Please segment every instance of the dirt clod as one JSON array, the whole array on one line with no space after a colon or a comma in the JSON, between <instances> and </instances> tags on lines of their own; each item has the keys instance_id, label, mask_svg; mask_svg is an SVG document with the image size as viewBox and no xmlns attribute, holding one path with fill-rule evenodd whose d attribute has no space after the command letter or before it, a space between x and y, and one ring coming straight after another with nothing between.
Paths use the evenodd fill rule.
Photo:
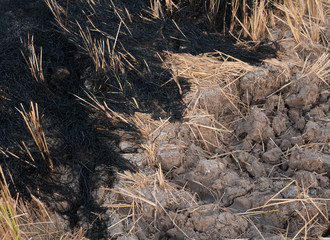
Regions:
<instances>
[{"instance_id":1,"label":"dirt clod","mask_svg":"<svg viewBox=\"0 0 330 240\"><path fill-rule=\"evenodd\" d=\"M173 168L179 167L182 162L183 158L183 152L181 147L174 144L161 144L158 149L157 151L157 155L163 169L167 171Z\"/></svg>"},{"instance_id":2,"label":"dirt clod","mask_svg":"<svg viewBox=\"0 0 330 240\"><path fill-rule=\"evenodd\" d=\"M192 216L192 221L197 231L204 232L209 229L214 227L216 223L216 221L218 217L218 211L217 206L213 204L208 204L210 205L204 205L202 206L192 213L191 218Z\"/></svg>"},{"instance_id":3,"label":"dirt clod","mask_svg":"<svg viewBox=\"0 0 330 240\"><path fill-rule=\"evenodd\" d=\"M216 228L220 231L221 235L222 236L226 238L231 237L237 237L241 234L245 232L248 227L248 223L243 217L237 216L231 213L227 212L224 212L219 214L216 220Z\"/></svg>"},{"instance_id":4,"label":"dirt clod","mask_svg":"<svg viewBox=\"0 0 330 240\"><path fill-rule=\"evenodd\" d=\"M313 141L317 140L320 136L321 134L320 127L317 123L310 121L308 121L305 126L305 132L304 130L303 137L308 141Z\"/></svg>"},{"instance_id":5,"label":"dirt clod","mask_svg":"<svg viewBox=\"0 0 330 240\"><path fill-rule=\"evenodd\" d=\"M265 162L274 165L280 163L280 158L282 154L283 154L281 149L278 147L274 147L276 148L273 148L263 154L261 159Z\"/></svg>"},{"instance_id":6,"label":"dirt clod","mask_svg":"<svg viewBox=\"0 0 330 240\"><path fill-rule=\"evenodd\" d=\"M311 187L316 188L318 186L318 182L315 174L312 172L301 170L300 170L296 172L295 175L298 182L298 184L304 188L309 188Z\"/></svg>"},{"instance_id":7,"label":"dirt clod","mask_svg":"<svg viewBox=\"0 0 330 240\"><path fill-rule=\"evenodd\" d=\"M315 171L318 173L326 173L330 174L330 159L329 155L321 153L318 153L311 150L305 149L296 148L291 154L289 161L289 167L293 169L297 169L309 171Z\"/></svg>"},{"instance_id":8,"label":"dirt clod","mask_svg":"<svg viewBox=\"0 0 330 240\"><path fill-rule=\"evenodd\" d=\"M250 140L257 141L263 139L261 138L266 138L271 136L271 132L270 134L268 133L272 131L266 131L269 127L270 122L267 116L258 108L253 108L248 119L247 120L240 123L236 131L236 135L241 135L245 133L247 134L246 138Z\"/></svg>"},{"instance_id":9,"label":"dirt clod","mask_svg":"<svg viewBox=\"0 0 330 240\"><path fill-rule=\"evenodd\" d=\"M316 101L318 94L318 87L314 84L310 84L312 85L305 85L300 89L298 94L294 94L290 96L285 99L285 103L290 107L297 108L301 108L306 109L316 102Z\"/></svg>"}]
</instances>

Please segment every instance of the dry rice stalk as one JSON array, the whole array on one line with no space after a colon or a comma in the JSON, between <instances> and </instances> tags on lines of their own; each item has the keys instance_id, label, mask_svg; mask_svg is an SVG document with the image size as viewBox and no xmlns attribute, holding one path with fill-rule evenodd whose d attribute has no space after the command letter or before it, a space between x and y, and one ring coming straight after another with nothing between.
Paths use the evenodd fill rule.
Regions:
<instances>
[{"instance_id":1,"label":"dry rice stalk","mask_svg":"<svg viewBox=\"0 0 330 240\"><path fill-rule=\"evenodd\" d=\"M258 41L262 38L266 36L269 32L267 25L267 23L271 20L269 11L266 11L266 7L269 1L264 0L258 1L254 0L251 7L246 0L241 1L237 0L232 0L232 19L231 24L229 30L230 33L235 35L240 35L240 33L234 34L234 29L237 24L241 27L243 32L243 36L245 37L249 36L253 41ZM243 16L239 20L238 14L239 10Z\"/></svg>"},{"instance_id":2,"label":"dry rice stalk","mask_svg":"<svg viewBox=\"0 0 330 240\"><path fill-rule=\"evenodd\" d=\"M198 55L197 57L189 54L183 54L167 53L164 63L165 68L169 69L172 73L173 77L170 81L180 78L188 79L192 86L189 94L185 97L187 101L189 111L193 111L201 96L203 89L214 88L220 89L220 95L224 97L224 102L229 102L229 105L238 113L242 115L237 106L243 104L237 95L237 91L235 87L235 84L238 79L248 72L253 70L254 67L237 59L217 51L217 52Z\"/></svg>"},{"instance_id":3,"label":"dry rice stalk","mask_svg":"<svg viewBox=\"0 0 330 240\"><path fill-rule=\"evenodd\" d=\"M328 53L324 53L313 63L309 64L308 59L308 57L306 60L304 66L302 70L302 74L301 78L305 77L311 74L315 74L322 82L326 84L327 87L330 87L330 54Z\"/></svg>"},{"instance_id":4,"label":"dry rice stalk","mask_svg":"<svg viewBox=\"0 0 330 240\"><path fill-rule=\"evenodd\" d=\"M58 4L57 0L44 0L47 5L53 14L57 23L64 29L65 29L69 30L64 26L66 25L66 21L61 17L64 16L65 16L67 20L67 14L63 7L59 4Z\"/></svg>"},{"instance_id":5,"label":"dry rice stalk","mask_svg":"<svg viewBox=\"0 0 330 240\"><path fill-rule=\"evenodd\" d=\"M43 74L42 59L42 47L40 47L40 54L38 55L35 50L34 44L34 40L33 35L31 38L29 34L28 35L28 42L27 44L29 53L28 55L28 59L27 59L22 51L21 52L26 62L29 67L30 72L33 77L37 82L44 81L45 79Z\"/></svg>"},{"instance_id":6,"label":"dry rice stalk","mask_svg":"<svg viewBox=\"0 0 330 240\"><path fill-rule=\"evenodd\" d=\"M0 239L7 240L33 239L37 240L50 239L81 240L85 240L84 235L85 232L81 229L74 233L64 233L64 226L60 225L61 221L58 215L51 213L45 205L38 199L32 195L32 200L28 202L24 202L18 199L18 195L14 198L9 191L9 186L0 165Z\"/></svg>"},{"instance_id":7,"label":"dry rice stalk","mask_svg":"<svg viewBox=\"0 0 330 240\"><path fill-rule=\"evenodd\" d=\"M21 105L22 110L17 109L22 116L34 140L35 144L36 144L43 159L47 164L47 166L51 169L53 169L53 165L52 161L50 157L50 153L48 148L45 136L42 125L41 124L39 116L38 105L36 102L35 106L32 101L31 104L29 113L26 112L22 104Z\"/></svg>"},{"instance_id":8,"label":"dry rice stalk","mask_svg":"<svg viewBox=\"0 0 330 240\"><path fill-rule=\"evenodd\" d=\"M282 20L279 16L274 16L283 23L288 25L293 35L296 42L300 44L302 40L307 40L312 46L314 42L319 43L323 34L323 25L325 24L326 8L326 1L320 0L310 0L306 1L298 0L288 0L281 3L274 3L275 6L285 14L286 18Z\"/></svg>"},{"instance_id":9,"label":"dry rice stalk","mask_svg":"<svg viewBox=\"0 0 330 240\"><path fill-rule=\"evenodd\" d=\"M126 116L123 114L118 113L110 108L104 100L103 104L99 102L97 98L93 94L88 92L84 90L85 93L89 99L89 101L82 98L76 95L73 95L78 99L83 103L84 103L88 106L92 107L95 110L100 112L104 114L110 119L114 120L116 122L121 121L135 128L134 124L133 124L128 120L128 116Z\"/></svg>"},{"instance_id":10,"label":"dry rice stalk","mask_svg":"<svg viewBox=\"0 0 330 240\"><path fill-rule=\"evenodd\" d=\"M104 77L111 75L111 78L115 78L116 82L116 88L123 92L125 86L120 78L119 71L124 71L122 59L124 60L130 68L134 68L127 58L127 55L130 59L132 56L127 52L123 53L115 51L117 43L119 43L119 36L123 25L131 36L132 34L125 22L118 9L114 4L112 0L109 0L109 7L120 20L116 35L112 36L108 33L101 30L97 26L93 21L93 16L84 11L81 11L87 21L82 21L78 19L74 19L70 20L65 14L64 8L55 0L44 0L52 12L58 25L70 39L73 42L89 55L94 65L96 73L100 74ZM95 13L94 7L97 3L93 1L88 1L90 11ZM103 37L94 37L94 32L98 32Z\"/></svg>"},{"instance_id":11,"label":"dry rice stalk","mask_svg":"<svg viewBox=\"0 0 330 240\"><path fill-rule=\"evenodd\" d=\"M162 9L162 5L160 1L161 0L150 0L150 6L151 12L150 12L153 17L157 19L162 18L164 18L164 15Z\"/></svg>"},{"instance_id":12,"label":"dry rice stalk","mask_svg":"<svg viewBox=\"0 0 330 240\"><path fill-rule=\"evenodd\" d=\"M150 0L150 11L146 11L156 19L164 19L165 17L165 16L162 9L163 3L162 5L163 0L154 0ZM164 0L165 1L165 5L166 13L170 15L172 15L173 11L173 8L178 9L180 8L171 0Z\"/></svg>"},{"instance_id":13,"label":"dry rice stalk","mask_svg":"<svg viewBox=\"0 0 330 240\"><path fill-rule=\"evenodd\" d=\"M105 73L111 72L115 78L118 84L118 88L121 92L124 90L118 73L121 63L120 57L115 53L115 49L122 22L120 22L114 44L111 49L110 39L108 38L99 40L92 37L91 31L88 27L84 31L77 21L77 25L79 29L79 36L82 42L82 48L88 53L94 64L96 73L102 73L107 74Z\"/></svg>"},{"instance_id":14,"label":"dry rice stalk","mask_svg":"<svg viewBox=\"0 0 330 240\"><path fill-rule=\"evenodd\" d=\"M15 199L11 197L10 191L2 169L0 165L0 167L0 203L0 238L3 239L21 239L21 232L20 232L17 220L18 213L17 212L18 198Z\"/></svg>"},{"instance_id":15,"label":"dry rice stalk","mask_svg":"<svg viewBox=\"0 0 330 240\"><path fill-rule=\"evenodd\" d=\"M269 213L271 211L279 211L279 206L294 203L300 204L306 213L304 214L296 210L297 213L304 222L304 225L297 231L295 235L292 239L297 239L304 230L304 235L307 240L308 233L316 222L322 220L326 222L326 225L330 223L327 209L328 209L327 203L330 199L314 197L309 196L308 190L313 184L301 190L298 185L297 180L293 180L278 192L261 206L250 209L244 213L239 213L239 215L250 216ZM289 188L293 183L296 186L298 193L295 198L285 199L281 198L277 198L282 192ZM309 212L312 207L313 209L313 213L312 216ZM274 206L276 210L272 210Z\"/></svg>"},{"instance_id":16,"label":"dry rice stalk","mask_svg":"<svg viewBox=\"0 0 330 240\"><path fill-rule=\"evenodd\" d=\"M157 166L156 153L155 154L156 148L156 143L159 136L162 130L168 126L171 117L168 118L163 120L164 119L155 120L148 114L136 112L131 118L131 120L135 126L141 134L143 138L144 142L141 146L142 148L146 150L147 154L147 161L150 166Z\"/></svg>"},{"instance_id":17,"label":"dry rice stalk","mask_svg":"<svg viewBox=\"0 0 330 240\"><path fill-rule=\"evenodd\" d=\"M208 80L216 78L223 77L222 81L224 85L225 84L231 82L231 77L239 76L243 72L252 71L253 67L246 63L235 58L225 54L218 51L219 52L201 54L201 55L194 56L190 54L182 53L173 53L167 52L164 64L166 68L170 69L172 73L180 77L196 80L196 84L202 84L203 80Z\"/></svg>"}]
</instances>

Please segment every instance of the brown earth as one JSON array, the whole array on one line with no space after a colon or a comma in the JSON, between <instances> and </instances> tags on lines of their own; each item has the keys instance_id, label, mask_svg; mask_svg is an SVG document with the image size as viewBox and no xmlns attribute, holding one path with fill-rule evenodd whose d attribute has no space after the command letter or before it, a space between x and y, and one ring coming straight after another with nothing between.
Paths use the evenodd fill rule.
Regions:
<instances>
[{"instance_id":1,"label":"brown earth","mask_svg":"<svg viewBox=\"0 0 330 240\"><path fill-rule=\"evenodd\" d=\"M44 1L0 0L0 141L1 162L12 192L17 193L28 203L35 197L45 203L58 222L63 232L74 232L82 227L88 239L284 239L304 236L305 232L311 238L329 237L330 161L330 110L329 66L327 46L315 45L313 49L288 47L295 43L280 29L271 30L282 36L272 41L265 39L262 44L239 44L218 29L209 28L209 22L204 13L195 13L187 3L171 16L155 19L148 10L149 1L116 1L95 5L88 1L70 1L66 18L63 13L58 14L63 19L58 22ZM17 109L29 109L31 100L38 105L54 169L47 169ZM26 60L31 54L31 35L38 55L42 46L44 81L36 81L31 75ZM108 40L114 49L101 58L102 46ZM31 161L24 145L29 149L35 161ZM67 1L58 1L65 10ZM48 2L54 8L55 1ZM59 239L55 233L52 239Z\"/></svg>"}]
</instances>

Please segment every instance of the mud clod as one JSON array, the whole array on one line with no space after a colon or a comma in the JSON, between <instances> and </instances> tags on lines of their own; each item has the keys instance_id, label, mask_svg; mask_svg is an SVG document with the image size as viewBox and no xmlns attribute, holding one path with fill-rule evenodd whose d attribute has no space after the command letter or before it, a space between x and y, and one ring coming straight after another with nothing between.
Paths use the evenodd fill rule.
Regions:
<instances>
[{"instance_id":1,"label":"mud clod","mask_svg":"<svg viewBox=\"0 0 330 240\"><path fill-rule=\"evenodd\" d=\"M268 131L269 126L270 122L267 116L258 108L253 108L248 119L239 124L238 129L237 127L236 134L238 135L247 134L246 138L250 140L256 141L260 141L262 138L266 138L271 136L271 134L272 130Z\"/></svg>"},{"instance_id":2,"label":"mud clod","mask_svg":"<svg viewBox=\"0 0 330 240\"><path fill-rule=\"evenodd\" d=\"M290 96L285 99L285 103L290 107L295 108L299 108L306 109L310 108L311 104L313 104L316 102L318 94L318 88L316 85L312 84L310 85L306 85L304 86L300 89L298 94L294 94Z\"/></svg>"},{"instance_id":3,"label":"mud clod","mask_svg":"<svg viewBox=\"0 0 330 240\"><path fill-rule=\"evenodd\" d=\"M221 236L225 237L226 238L231 237L235 237L234 238L239 236L246 231L248 227L248 223L244 218L239 216L235 216L234 214L227 212L223 212L218 215L215 227L220 231Z\"/></svg>"},{"instance_id":4,"label":"mud clod","mask_svg":"<svg viewBox=\"0 0 330 240\"><path fill-rule=\"evenodd\" d=\"M317 188L318 186L318 182L315 173L307 171L301 170L300 170L295 173L295 174L297 181L300 186L304 188L308 188L312 187L313 188Z\"/></svg>"},{"instance_id":5,"label":"mud clod","mask_svg":"<svg viewBox=\"0 0 330 240\"><path fill-rule=\"evenodd\" d=\"M281 155L283 154L281 149L278 147L274 147L276 148L273 148L263 154L261 159L265 162L270 164L275 165L281 162Z\"/></svg>"},{"instance_id":6,"label":"mud clod","mask_svg":"<svg viewBox=\"0 0 330 240\"><path fill-rule=\"evenodd\" d=\"M291 154L289 161L289 164L290 168L295 169L310 171L314 171L318 173L325 173L330 174L330 157L328 154L318 153L311 150L296 148Z\"/></svg>"},{"instance_id":7,"label":"mud clod","mask_svg":"<svg viewBox=\"0 0 330 240\"><path fill-rule=\"evenodd\" d=\"M181 165L183 158L183 152L182 148L176 145L172 144L162 144L159 148L157 154L159 160L163 169L167 171L173 168L179 167Z\"/></svg>"},{"instance_id":8,"label":"mud clod","mask_svg":"<svg viewBox=\"0 0 330 240\"><path fill-rule=\"evenodd\" d=\"M218 218L218 211L217 206L213 204L208 204L210 205L204 205L200 207L195 211L193 212L191 216L194 227L197 231L202 232L209 230L215 226L217 218Z\"/></svg>"},{"instance_id":9,"label":"mud clod","mask_svg":"<svg viewBox=\"0 0 330 240\"><path fill-rule=\"evenodd\" d=\"M303 134L304 139L308 141L313 141L318 140L321 134L320 127L317 123L310 121L308 121L305 126L305 130Z\"/></svg>"}]
</instances>

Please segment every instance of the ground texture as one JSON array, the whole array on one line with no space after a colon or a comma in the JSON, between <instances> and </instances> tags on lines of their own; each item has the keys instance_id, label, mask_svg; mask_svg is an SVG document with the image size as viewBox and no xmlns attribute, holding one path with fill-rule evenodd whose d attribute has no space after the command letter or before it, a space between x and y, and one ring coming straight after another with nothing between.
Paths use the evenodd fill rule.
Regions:
<instances>
[{"instance_id":1,"label":"ground texture","mask_svg":"<svg viewBox=\"0 0 330 240\"><path fill-rule=\"evenodd\" d=\"M47 209L52 224L32 230L33 224L24 232L27 239L58 239L62 236L80 231L87 239L280 239L329 237L330 161L330 102L328 46L324 44L329 37L329 29L324 29L323 42L310 47L297 44L292 34L283 27L270 29L272 39L265 39L259 43L238 41L223 32L220 27L213 27L199 4L183 3L171 11L151 9L149 1L72 1L68 1L0 0L0 151L2 158L0 163L12 194L18 194L30 209ZM37 108L48 148L42 155L20 113L32 111L32 107ZM42 231L48 231L48 238L42 236Z\"/></svg>"}]
</instances>

